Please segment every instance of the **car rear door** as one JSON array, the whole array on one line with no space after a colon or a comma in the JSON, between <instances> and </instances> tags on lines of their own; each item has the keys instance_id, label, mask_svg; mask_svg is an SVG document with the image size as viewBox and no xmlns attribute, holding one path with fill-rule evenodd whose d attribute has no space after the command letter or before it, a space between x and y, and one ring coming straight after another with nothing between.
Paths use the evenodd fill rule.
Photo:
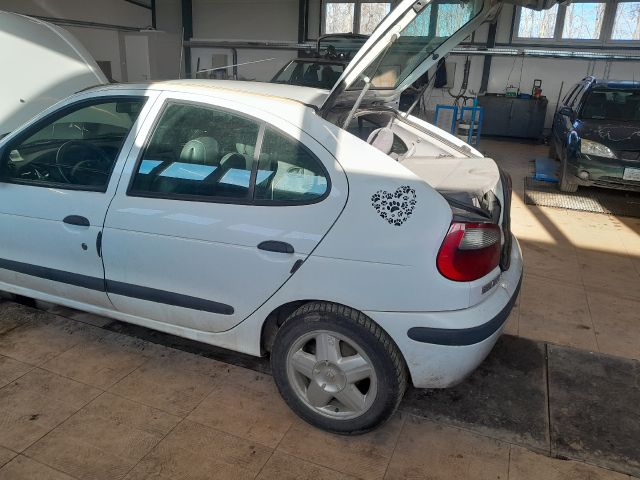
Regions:
<instances>
[{"instance_id":1,"label":"car rear door","mask_svg":"<svg viewBox=\"0 0 640 480\"><path fill-rule=\"evenodd\" d=\"M116 309L135 317L201 331L218 332L230 329L251 314L285 283L322 239L341 213L347 198L348 188L344 172L327 150L293 124L246 103L183 93L167 93L141 132L124 170L122 183L107 214L103 239L103 253L108 294ZM308 109L306 125L310 128L320 120Z\"/></svg>"},{"instance_id":2,"label":"car rear door","mask_svg":"<svg viewBox=\"0 0 640 480\"><path fill-rule=\"evenodd\" d=\"M1 154L0 203L0 224L2 228L0 239L0 289L31 296L45 297L63 303L87 304L107 308L111 306L104 289L104 272L99 248L103 222L109 203L115 193L119 177L140 121L147 113L152 102L142 91L123 91L113 95L86 95L46 115L4 141Z\"/></svg>"}]
</instances>

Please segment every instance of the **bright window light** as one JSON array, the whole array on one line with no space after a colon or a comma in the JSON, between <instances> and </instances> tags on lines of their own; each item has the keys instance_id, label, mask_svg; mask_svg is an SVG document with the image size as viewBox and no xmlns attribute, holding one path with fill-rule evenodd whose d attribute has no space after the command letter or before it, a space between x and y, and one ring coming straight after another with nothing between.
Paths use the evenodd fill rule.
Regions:
<instances>
[{"instance_id":1,"label":"bright window light","mask_svg":"<svg viewBox=\"0 0 640 480\"><path fill-rule=\"evenodd\" d=\"M520 19L518 29L518 37L523 38L533 38L550 39L554 38L554 34L555 30L558 13L558 5L548 10L538 11L526 8L521 9Z\"/></svg>"},{"instance_id":2,"label":"bright window light","mask_svg":"<svg viewBox=\"0 0 640 480\"><path fill-rule=\"evenodd\" d=\"M366 2L368 3L362 3L360 7L360 26L359 33L364 34L371 34L379 24L391 10L391 3L385 2L380 2L372 3Z\"/></svg>"},{"instance_id":3,"label":"bright window light","mask_svg":"<svg viewBox=\"0 0 640 480\"><path fill-rule=\"evenodd\" d=\"M640 41L640 2L622 2L618 4L611 38L614 40Z\"/></svg>"},{"instance_id":4,"label":"bright window light","mask_svg":"<svg viewBox=\"0 0 640 480\"><path fill-rule=\"evenodd\" d=\"M325 34L352 33L353 31L355 12L355 3L345 3L331 2L326 4L325 29Z\"/></svg>"},{"instance_id":5,"label":"bright window light","mask_svg":"<svg viewBox=\"0 0 640 480\"><path fill-rule=\"evenodd\" d=\"M588 39L595 40L599 40L604 18L606 4L601 2L586 2L584 3L574 3L567 5L562 37L566 39Z\"/></svg>"}]
</instances>

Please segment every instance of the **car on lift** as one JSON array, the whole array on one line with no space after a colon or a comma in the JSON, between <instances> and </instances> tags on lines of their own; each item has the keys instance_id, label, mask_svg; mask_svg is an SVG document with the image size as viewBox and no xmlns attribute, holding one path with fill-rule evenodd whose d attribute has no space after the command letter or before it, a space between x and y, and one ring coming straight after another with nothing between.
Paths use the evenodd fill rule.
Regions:
<instances>
[{"instance_id":1,"label":"car on lift","mask_svg":"<svg viewBox=\"0 0 640 480\"><path fill-rule=\"evenodd\" d=\"M409 114L387 106L439 59L499 10L501 1L479 0L458 3L404 0L390 13L350 63L331 91L267 83L197 80L102 86L80 92L53 106L0 141L0 289L86 311L253 355L270 355L274 379L285 401L305 421L329 431L345 434L363 433L392 417L409 383L419 388L443 388L459 383L481 363L496 343L516 299L523 272L521 251L510 230L511 180L495 163L457 138ZM456 21L435 30L439 14Z\"/></svg>"},{"instance_id":2,"label":"car on lift","mask_svg":"<svg viewBox=\"0 0 640 480\"><path fill-rule=\"evenodd\" d=\"M550 157L560 159L560 190L566 192L576 192L579 186L595 186L640 192L640 81L603 80L592 77L586 77L568 92L554 118L550 143Z\"/></svg>"}]
</instances>

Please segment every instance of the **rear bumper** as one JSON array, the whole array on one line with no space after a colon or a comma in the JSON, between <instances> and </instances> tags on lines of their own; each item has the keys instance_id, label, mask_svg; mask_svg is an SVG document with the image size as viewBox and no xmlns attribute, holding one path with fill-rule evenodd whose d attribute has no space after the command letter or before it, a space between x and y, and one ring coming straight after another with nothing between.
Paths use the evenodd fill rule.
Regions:
<instances>
[{"instance_id":1,"label":"rear bumper","mask_svg":"<svg viewBox=\"0 0 640 480\"><path fill-rule=\"evenodd\" d=\"M510 268L501 275L498 285L483 302L463 310L440 312L365 312L390 334L402 352L411 375L413 385L418 388L442 388L452 386L464 380L488 355L502 332L505 323L515 303L519 290L523 273L521 251L517 241L514 237Z\"/></svg>"}]
</instances>

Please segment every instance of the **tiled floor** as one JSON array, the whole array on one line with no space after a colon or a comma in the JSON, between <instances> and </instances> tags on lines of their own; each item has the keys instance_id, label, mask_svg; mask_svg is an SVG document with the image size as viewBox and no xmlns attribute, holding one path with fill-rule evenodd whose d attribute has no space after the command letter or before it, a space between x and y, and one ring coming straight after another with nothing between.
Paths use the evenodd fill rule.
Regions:
<instances>
[{"instance_id":1,"label":"tiled floor","mask_svg":"<svg viewBox=\"0 0 640 480\"><path fill-rule=\"evenodd\" d=\"M358 437L337 437L312 428L296 418L279 397L270 376L99 328L109 321L88 314L74 314L72 319L7 302L0 304L0 480L39 479L293 479L469 479L630 480L628 476L584 463L553 459L502 440L402 412L377 431ZM516 191L513 215L514 230L523 246L527 271L520 300L509 322L508 331L516 335L640 360L640 221L526 206L522 201L522 179L529 170L528 160L546 148L485 140L483 147L513 174Z\"/></svg>"},{"instance_id":2,"label":"tiled floor","mask_svg":"<svg viewBox=\"0 0 640 480\"><path fill-rule=\"evenodd\" d=\"M546 156L549 147L492 140L483 140L481 150L493 158L513 176L514 196L512 216L513 230L521 243L525 264L525 278L518 306L513 313L507 328L508 333L538 340L581 348L617 356L640 359L640 262L640 218L618 217L544 207L533 207L524 204L524 178L533 170L530 161L537 156Z\"/></svg>"}]
</instances>

